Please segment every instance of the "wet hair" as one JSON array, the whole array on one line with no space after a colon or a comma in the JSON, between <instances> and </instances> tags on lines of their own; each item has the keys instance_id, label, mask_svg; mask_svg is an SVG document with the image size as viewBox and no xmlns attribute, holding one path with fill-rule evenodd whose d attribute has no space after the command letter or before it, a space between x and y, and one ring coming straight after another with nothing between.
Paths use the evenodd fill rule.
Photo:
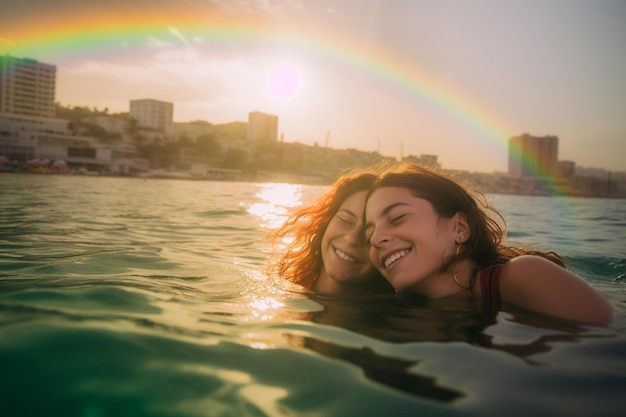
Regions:
<instances>
[{"instance_id":1,"label":"wet hair","mask_svg":"<svg viewBox=\"0 0 626 417\"><path fill-rule=\"evenodd\" d=\"M355 193L368 190L377 177L377 171L372 170L362 170L344 174L327 191L311 204L303 206L296 210L292 214L279 228L272 232L270 236L275 246L278 239L287 238L293 239L274 262L269 262L268 273L275 273L283 278L311 289L324 267L321 251L321 245L322 239L331 220L345 201ZM356 285L363 285L366 293L391 292L394 291L383 276L373 269L373 279Z\"/></svg>"},{"instance_id":2,"label":"wet hair","mask_svg":"<svg viewBox=\"0 0 626 417\"><path fill-rule=\"evenodd\" d=\"M401 187L407 189L416 197L429 201L438 215L444 218L451 218L457 213L465 214L469 228L469 239L461 245L458 255L453 256L442 266L444 271L457 261L468 258L474 261L477 266L475 272L487 266L498 263L504 263L520 255L529 254L543 257L561 266L565 266L562 258L554 252L546 252L533 249L508 246L502 244L506 231L506 223L503 217L495 208L490 205L483 193L442 172L434 169L412 164L402 164L390 169L377 178L370 189L367 198L377 189L384 187Z\"/></svg>"}]
</instances>

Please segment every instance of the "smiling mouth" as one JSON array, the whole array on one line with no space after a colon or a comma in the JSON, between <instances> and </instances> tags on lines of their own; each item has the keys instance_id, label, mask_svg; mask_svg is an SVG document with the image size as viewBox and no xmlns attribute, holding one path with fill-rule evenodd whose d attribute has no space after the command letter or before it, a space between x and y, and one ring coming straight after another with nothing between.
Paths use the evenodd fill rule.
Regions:
<instances>
[{"instance_id":1,"label":"smiling mouth","mask_svg":"<svg viewBox=\"0 0 626 417\"><path fill-rule=\"evenodd\" d=\"M387 268L392 264L407 255L410 251L405 249L394 253L386 259L384 261L384 267Z\"/></svg>"},{"instance_id":2,"label":"smiling mouth","mask_svg":"<svg viewBox=\"0 0 626 417\"><path fill-rule=\"evenodd\" d=\"M352 263L356 263L359 261L346 253L337 248L335 248L335 254L340 258L347 262Z\"/></svg>"}]
</instances>

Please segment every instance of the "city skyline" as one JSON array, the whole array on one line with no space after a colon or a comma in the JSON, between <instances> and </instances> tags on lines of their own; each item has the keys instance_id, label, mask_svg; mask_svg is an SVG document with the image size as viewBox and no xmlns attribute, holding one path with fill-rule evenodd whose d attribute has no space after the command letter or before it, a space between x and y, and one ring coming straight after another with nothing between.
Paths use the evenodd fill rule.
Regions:
<instances>
[{"instance_id":1,"label":"city skyline","mask_svg":"<svg viewBox=\"0 0 626 417\"><path fill-rule=\"evenodd\" d=\"M127 112L129 100L149 98L174 103L174 122L204 120L217 124L245 120L251 110L279 116L279 134L288 142L324 145L328 136L328 147L377 151L386 156L436 154L442 166L480 172L507 171L507 139L524 133L559 136L559 159L575 161L578 166L624 171L621 155L626 151L626 122L620 113L626 104L626 59L621 49L626 36L620 17L626 15L625 3L606 1L595 3L552 1L546 3L478 1L471 4L457 1L431 2L325 1L312 5L295 1L189 1L184 4L163 0L101 3L65 0L53 4L28 0L5 7L0 18L0 52L21 58L30 58L57 66L57 102L65 105L107 108L112 112Z\"/></svg>"}]
</instances>

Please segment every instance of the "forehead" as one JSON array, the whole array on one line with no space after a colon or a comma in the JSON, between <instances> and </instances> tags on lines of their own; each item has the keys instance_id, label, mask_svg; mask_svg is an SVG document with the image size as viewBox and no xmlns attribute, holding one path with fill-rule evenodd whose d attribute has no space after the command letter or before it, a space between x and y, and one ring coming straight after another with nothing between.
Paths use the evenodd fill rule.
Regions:
<instances>
[{"instance_id":1,"label":"forehead","mask_svg":"<svg viewBox=\"0 0 626 417\"><path fill-rule=\"evenodd\" d=\"M366 212L367 216L379 216L386 208L399 203L404 203L414 207L429 205L428 201L414 196L407 188L401 187L382 187L375 190L371 195L367 201Z\"/></svg>"},{"instance_id":2,"label":"forehead","mask_svg":"<svg viewBox=\"0 0 626 417\"><path fill-rule=\"evenodd\" d=\"M370 196L367 203L369 207L373 203L377 204L381 202L390 202L393 200L404 201L415 198L407 188L401 187L382 187L375 190Z\"/></svg>"},{"instance_id":3,"label":"forehead","mask_svg":"<svg viewBox=\"0 0 626 417\"><path fill-rule=\"evenodd\" d=\"M359 216L361 215L364 209L365 205L366 191L358 191L347 198L340 206L339 210L346 210L350 211Z\"/></svg>"}]
</instances>

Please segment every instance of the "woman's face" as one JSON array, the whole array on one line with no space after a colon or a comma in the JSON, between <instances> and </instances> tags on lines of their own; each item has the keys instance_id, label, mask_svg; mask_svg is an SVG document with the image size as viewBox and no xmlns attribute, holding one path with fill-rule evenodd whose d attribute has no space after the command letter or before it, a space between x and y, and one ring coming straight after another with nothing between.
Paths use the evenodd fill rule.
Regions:
<instances>
[{"instance_id":1,"label":"woman's face","mask_svg":"<svg viewBox=\"0 0 626 417\"><path fill-rule=\"evenodd\" d=\"M321 247L321 252L324 270L321 274L341 283L352 283L369 279L376 272L369 260L369 247L364 240L362 232L362 217L364 208L366 192L360 190L345 200L331 220L322 238Z\"/></svg>"},{"instance_id":2,"label":"woman's face","mask_svg":"<svg viewBox=\"0 0 626 417\"><path fill-rule=\"evenodd\" d=\"M424 288L438 276L446 257L454 254L456 233L453 226L455 217L448 219L442 218L437 214L429 201L413 196L408 189L400 187L384 187L376 190L367 201L365 216L366 223L364 231L365 237L370 245L370 259L372 263L392 285L398 291L412 291L421 292L419 288Z\"/></svg>"}]
</instances>

